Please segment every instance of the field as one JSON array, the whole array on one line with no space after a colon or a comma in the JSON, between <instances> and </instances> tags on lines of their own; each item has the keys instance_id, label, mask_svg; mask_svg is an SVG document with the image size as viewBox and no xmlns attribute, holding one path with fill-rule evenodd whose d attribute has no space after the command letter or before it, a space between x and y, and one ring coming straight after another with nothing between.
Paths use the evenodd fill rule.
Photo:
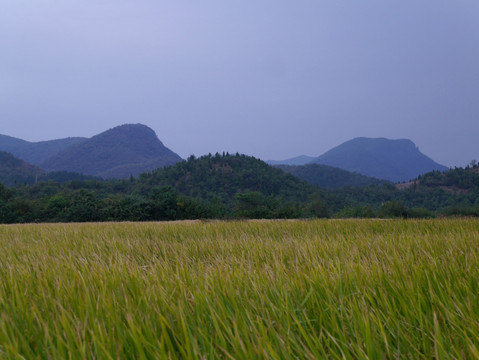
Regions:
<instances>
[{"instance_id":1,"label":"field","mask_svg":"<svg viewBox=\"0 0 479 360\"><path fill-rule=\"evenodd\" d=\"M479 359L479 221L467 219L437 219L433 220L344 220L71 224L0 226L0 358L15 359L171 359L227 358L232 359L322 359L376 359L399 358L424 359Z\"/></svg>"}]
</instances>

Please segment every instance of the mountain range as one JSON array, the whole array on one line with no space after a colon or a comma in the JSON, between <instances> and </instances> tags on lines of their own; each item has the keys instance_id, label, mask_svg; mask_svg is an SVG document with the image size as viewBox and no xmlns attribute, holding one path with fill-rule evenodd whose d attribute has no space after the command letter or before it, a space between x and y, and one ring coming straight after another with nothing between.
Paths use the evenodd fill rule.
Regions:
<instances>
[{"instance_id":1,"label":"mountain range","mask_svg":"<svg viewBox=\"0 0 479 360\"><path fill-rule=\"evenodd\" d=\"M36 178L39 173L66 172L62 178L67 178L73 173L104 178L126 178L174 164L182 160L176 153L164 146L153 130L143 124L126 124L108 130L90 138L75 137L39 142L30 142L0 134L0 151L9 152L26 163L18 166L24 170L19 172L29 179L26 183L30 183L31 177ZM361 186L380 183L383 179L394 182L408 181L432 170L445 171L446 167L435 162L421 152L411 140L391 140L383 138L363 138L351 139L317 157L301 156L281 161L267 161L271 165L280 166L282 170L293 174L312 184L324 187ZM26 169L34 169L35 174L25 175ZM17 176L15 182L22 178Z\"/></svg>"}]
</instances>

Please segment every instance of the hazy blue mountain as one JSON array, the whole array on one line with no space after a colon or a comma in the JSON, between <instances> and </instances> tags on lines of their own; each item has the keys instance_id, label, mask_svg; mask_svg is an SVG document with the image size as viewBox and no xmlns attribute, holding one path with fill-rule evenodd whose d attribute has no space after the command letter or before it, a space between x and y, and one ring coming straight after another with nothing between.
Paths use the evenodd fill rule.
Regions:
<instances>
[{"instance_id":1,"label":"hazy blue mountain","mask_svg":"<svg viewBox=\"0 0 479 360\"><path fill-rule=\"evenodd\" d=\"M76 137L46 141L36 142L31 142L16 138L4 135L0 135L0 151L8 152L21 159L27 162L38 166L45 161L59 152L64 150L73 145L78 144L86 140L86 138Z\"/></svg>"},{"instance_id":2,"label":"hazy blue mountain","mask_svg":"<svg viewBox=\"0 0 479 360\"><path fill-rule=\"evenodd\" d=\"M353 187L366 186L374 184L381 184L386 182L386 181L341 169L339 168L326 165L312 164L308 164L306 165L297 166L291 165L276 165L276 167L286 172L296 176L302 179L310 184L319 186L325 188L341 188L346 186Z\"/></svg>"},{"instance_id":3,"label":"hazy blue mountain","mask_svg":"<svg viewBox=\"0 0 479 360\"><path fill-rule=\"evenodd\" d=\"M435 170L443 171L449 168L437 163L425 155L421 153L414 143L409 139L393 140L382 138L369 138L359 137L346 142L330 150L312 161L312 163L332 166L380 179L384 179L395 182L406 181L416 178L420 175Z\"/></svg>"},{"instance_id":4,"label":"hazy blue mountain","mask_svg":"<svg viewBox=\"0 0 479 360\"><path fill-rule=\"evenodd\" d=\"M44 173L41 169L22 160L15 157L10 153L1 151L0 154L0 183L1 183L7 186L13 186L23 184L31 184L35 182L36 178Z\"/></svg>"},{"instance_id":5,"label":"hazy blue mountain","mask_svg":"<svg viewBox=\"0 0 479 360\"><path fill-rule=\"evenodd\" d=\"M51 181L59 183L63 183L75 180L79 181L92 180L100 180L99 178L82 174L69 172L52 172L48 173L36 166L28 163L20 159L15 157L10 153L0 151L0 183L8 187L12 187L24 185L32 185L38 182Z\"/></svg>"},{"instance_id":6,"label":"hazy blue mountain","mask_svg":"<svg viewBox=\"0 0 479 360\"><path fill-rule=\"evenodd\" d=\"M77 172L83 174L97 176L104 178L126 178L132 175L136 176L142 173L173 164L182 160L178 155L163 145L153 130L142 124L126 124L106 131L60 152L42 163L41 167L48 171L62 171Z\"/></svg>"},{"instance_id":7,"label":"hazy blue mountain","mask_svg":"<svg viewBox=\"0 0 479 360\"><path fill-rule=\"evenodd\" d=\"M304 155L303 155L292 158L283 160L268 160L265 162L271 165L304 165L309 163L315 159L316 158Z\"/></svg>"}]
</instances>

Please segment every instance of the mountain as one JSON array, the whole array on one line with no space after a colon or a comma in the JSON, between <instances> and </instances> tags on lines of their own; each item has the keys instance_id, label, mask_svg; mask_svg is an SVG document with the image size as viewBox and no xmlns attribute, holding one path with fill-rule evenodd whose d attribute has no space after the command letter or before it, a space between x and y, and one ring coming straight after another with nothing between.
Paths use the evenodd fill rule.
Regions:
<instances>
[{"instance_id":1,"label":"mountain","mask_svg":"<svg viewBox=\"0 0 479 360\"><path fill-rule=\"evenodd\" d=\"M296 165L298 166L307 164L311 162L316 158L304 155L284 160L269 160L265 162L271 165Z\"/></svg>"},{"instance_id":2,"label":"mountain","mask_svg":"<svg viewBox=\"0 0 479 360\"><path fill-rule=\"evenodd\" d=\"M371 138L359 137L346 142L330 150L312 161L312 163L332 166L380 179L384 179L395 182L407 181L416 178L420 175L434 170L443 171L447 170L448 168L437 163L425 155L421 153L414 143L409 139L393 140L382 138Z\"/></svg>"},{"instance_id":3,"label":"mountain","mask_svg":"<svg viewBox=\"0 0 479 360\"><path fill-rule=\"evenodd\" d=\"M326 165L312 164L299 166L285 165L277 165L276 167L286 172L296 176L304 180L310 184L330 189L341 188L346 186L353 187L365 186L384 183L386 181L356 173L351 172L338 168Z\"/></svg>"},{"instance_id":4,"label":"mountain","mask_svg":"<svg viewBox=\"0 0 479 360\"><path fill-rule=\"evenodd\" d=\"M41 182L52 181L58 183L65 183L74 180L78 181L93 180L100 180L99 178L70 172L53 172L47 173L38 167L15 157L11 153L5 152L0 152L0 183L8 187L15 187L21 185L32 185Z\"/></svg>"},{"instance_id":5,"label":"mountain","mask_svg":"<svg viewBox=\"0 0 479 360\"><path fill-rule=\"evenodd\" d=\"M86 138L76 137L46 141L36 142L30 142L20 139L4 135L0 135L0 151L8 152L21 159L27 162L38 166L45 161L59 152L69 148L70 146L78 144L86 140Z\"/></svg>"},{"instance_id":6,"label":"mountain","mask_svg":"<svg viewBox=\"0 0 479 360\"><path fill-rule=\"evenodd\" d=\"M163 145L153 130L142 124L128 124L116 127L70 147L62 151L45 161L41 163L41 167L48 171L67 171L107 178L126 178L131 175L136 176L142 173L173 164L182 160L178 155Z\"/></svg>"},{"instance_id":7,"label":"mountain","mask_svg":"<svg viewBox=\"0 0 479 360\"><path fill-rule=\"evenodd\" d=\"M0 154L0 183L1 183L7 186L14 186L18 184L22 184L26 183L31 184L35 182L37 177L43 175L44 171L39 168L15 157L10 153L1 151Z\"/></svg>"}]
</instances>

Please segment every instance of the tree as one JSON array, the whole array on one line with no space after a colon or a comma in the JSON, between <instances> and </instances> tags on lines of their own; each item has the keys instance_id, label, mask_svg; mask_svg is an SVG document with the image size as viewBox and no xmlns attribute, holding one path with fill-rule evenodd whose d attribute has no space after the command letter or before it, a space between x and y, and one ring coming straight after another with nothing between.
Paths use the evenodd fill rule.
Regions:
<instances>
[{"instance_id":1,"label":"tree","mask_svg":"<svg viewBox=\"0 0 479 360\"><path fill-rule=\"evenodd\" d=\"M99 202L94 193L90 192L85 189L81 189L73 195L70 206L66 212L66 216L68 221L77 222L84 222L97 221L101 220L100 216L99 207L100 209Z\"/></svg>"},{"instance_id":2,"label":"tree","mask_svg":"<svg viewBox=\"0 0 479 360\"><path fill-rule=\"evenodd\" d=\"M161 186L153 189L150 194L150 198L147 205L148 209L148 214L151 220L173 220L178 219L178 201L176 191L170 186Z\"/></svg>"}]
</instances>

